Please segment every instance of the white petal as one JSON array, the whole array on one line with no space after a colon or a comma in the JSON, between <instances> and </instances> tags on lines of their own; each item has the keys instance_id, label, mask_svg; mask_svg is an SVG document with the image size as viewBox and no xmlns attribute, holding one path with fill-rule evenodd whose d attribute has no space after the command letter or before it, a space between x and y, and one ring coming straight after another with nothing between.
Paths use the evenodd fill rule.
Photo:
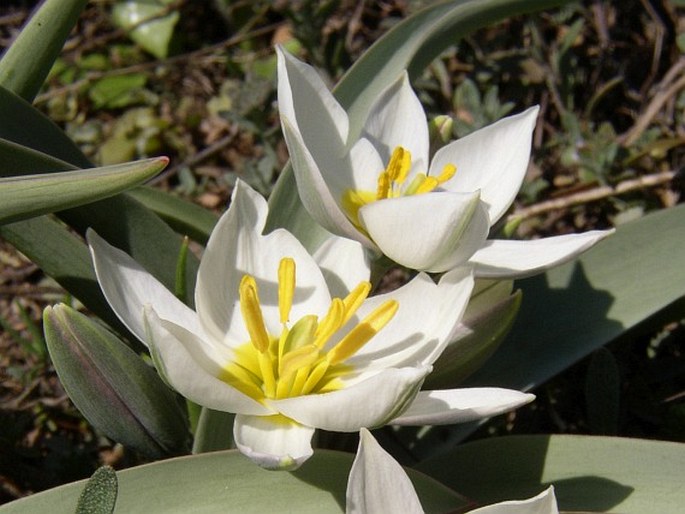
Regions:
<instances>
[{"instance_id":1,"label":"white petal","mask_svg":"<svg viewBox=\"0 0 685 514\"><path fill-rule=\"evenodd\" d=\"M311 439L314 433L314 429L286 419L281 416L257 416L237 415L234 422L234 439L239 450L254 462L267 469L276 470L295 470L313 454Z\"/></svg>"},{"instance_id":2,"label":"white petal","mask_svg":"<svg viewBox=\"0 0 685 514\"><path fill-rule=\"evenodd\" d=\"M261 235L267 208L265 200L242 181L237 182L230 207L217 224L211 236L201 262L196 289L196 307L203 325L213 338L220 340L231 346L244 343L248 338L238 301L238 290L240 281L245 274L253 275L257 283L262 310L267 329L274 333L280 333L281 325L279 320L277 276L280 259L291 256L296 262L296 288L291 317L296 319L305 314L323 314L327 311L330 300L324 278L314 260L297 239L285 230L278 229L265 236Z\"/></svg>"},{"instance_id":3,"label":"white petal","mask_svg":"<svg viewBox=\"0 0 685 514\"><path fill-rule=\"evenodd\" d=\"M278 74L278 105L280 114L288 119L293 127L301 134L305 142L317 152L332 151L337 157L344 150L348 135L348 116L330 92L315 69L297 59L277 46L276 46Z\"/></svg>"},{"instance_id":4,"label":"white petal","mask_svg":"<svg viewBox=\"0 0 685 514\"><path fill-rule=\"evenodd\" d=\"M377 150L369 140L362 137L355 142L350 151L350 157L352 169L352 184L345 187L365 191L376 192L378 187L378 180L380 173L384 170L388 163L382 160ZM342 190L338 194L346 192Z\"/></svg>"},{"instance_id":5,"label":"white petal","mask_svg":"<svg viewBox=\"0 0 685 514\"><path fill-rule=\"evenodd\" d=\"M419 514L424 513L412 483L403 469L376 441L368 430L362 428L360 432L360 441L357 453L351 469L346 492L346 514L374 514L384 512L390 513Z\"/></svg>"},{"instance_id":6,"label":"white petal","mask_svg":"<svg viewBox=\"0 0 685 514\"><path fill-rule=\"evenodd\" d=\"M359 211L360 220L373 240L383 253L396 262L411 269L440 272L464 263L486 239L489 228L489 223L477 192L465 194L446 192L433 192L424 194L377 201L363 206Z\"/></svg>"},{"instance_id":7,"label":"white petal","mask_svg":"<svg viewBox=\"0 0 685 514\"><path fill-rule=\"evenodd\" d=\"M218 361L220 352L217 348L213 348L209 342L201 340L196 336L182 327L168 321L161 320L151 308L146 309L147 330L150 347L155 359L155 364L161 367L160 372L168 383L183 396L200 405L219 411L264 415L273 414L272 410L238 391L217 377L222 367L228 363L228 359L224 362Z\"/></svg>"},{"instance_id":8,"label":"white petal","mask_svg":"<svg viewBox=\"0 0 685 514\"><path fill-rule=\"evenodd\" d=\"M458 326L467 304L473 285L473 279L469 268L461 268L445 274L437 285L426 275L422 273L397 290L370 298L360 308L352 323L357 323L377 307L389 299L395 299L400 306L393 319L383 328L381 332L346 362L356 369L374 369L423 365L430 365L439 356L454 330Z\"/></svg>"},{"instance_id":9,"label":"white petal","mask_svg":"<svg viewBox=\"0 0 685 514\"><path fill-rule=\"evenodd\" d=\"M402 415L390 423L394 425L437 425L463 423L497 415L519 407L534 400L534 395L513 390L497 388L464 388L460 389L425 391L419 392L414 401Z\"/></svg>"},{"instance_id":10,"label":"white petal","mask_svg":"<svg viewBox=\"0 0 685 514\"><path fill-rule=\"evenodd\" d=\"M429 140L426 116L420 101L412 89L406 71L400 78L381 94L372 107L364 127L362 136L368 138L377 149L382 161L387 164L395 147L401 146L410 151L412 159L412 170L426 173L428 166L428 158Z\"/></svg>"},{"instance_id":11,"label":"white petal","mask_svg":"<svg viewBox=\"0 0 685 514\"><path fill-rule=\"evenodd\" d=\"M489 240L471 257L470 262L475 265L476 276L486 278L519 278L532 275L569 261L615 231L607 230L605 231L590 231L578 234L565 235L527 241L509 240Z\"/></svg>"},{"instance_id":12,"label":"white petal","mask_svg":"<svg viewBox=\"0 0 685 514\"><path fill-rule=\"evenodd\" d=\"M332 233L358 241L368 248L376 249L375 244L354 226L343 211L339 204L342 200L342 191L353 185L351 158L349 154L340 157L334 165L321 164L316 161L300 135L291 125L287 119L283 119L282 124L284 135L289 152L300 198L307 211L317 223ZM347 181L337 184L341 177L349 177ZM323 172L328 172L324 179ZM344 166L339 163L343 162Z\"/></svg>"},{"instance_id":13,"label":"white petal","mask_svg":"<svg viewBox=\"0 0 685 514\"><path fill-rule=\"evenodd\" d=\"M97 278L107 301L125 326L146 345L143 309L146 304L152 304L161 317L171 320L198 335L203 333L196 313L182 302L139 264L124 252L110 245L90 228L86 235L90 249Z\"/></svg>"},{"instance_id":14,"label":"white petal","mask_svg":"<svg viewBox=\"0 0 685 514\"><path fill-rule=\"evenodd\" d=\"M331 235L317 250L313 256L323 274L332 297L342 298L361 282L370 280L370 259L361 244L352 240Z\"/></svg>"},{"instance_id":15,"label":"white petal","mask_svg":"<svg viewBox=\"0 0 685 514\"><path fill-rule=\"evenodd\" d=\"M559 514L559 512L554 492L554 487L550 486L549 488L538 495L527 500L513 501L507 501L487 506L470 511L470 514Z\"/></svg>"},{"instance_id":16,"label":"white petal","mask_svg":"<svg viewBox=\"0 0 685 514\"><path fill-rule=\"evenodd\" d=\"M332 431L347 432L357 431L362 427L372 428L386 423L404 409L413 398L424 377L429 373L431 368L406 368L385 370L368 379L351 386L329 393L309 395L270 401L269 405L284 415L305 425Z\"/></svg>"},{"instance_id":17,"label":"white petal","mask_svg":"<svg viewBox=\"0 0 685 514\"><path fill-rule=\"evenodd\" d=\"M532 135L539 108L536 106L516 115L508 117L481 129L444 147L437 152L431 164L431 175L437 175L446 164L453 164L458 168L455 176L442 186L447 190L465 192L481 190L481 198L488 206L490 221L494 224L507 210L515 198L520 188L526 172L530 156Z\"/></svg>"}]
</instances>

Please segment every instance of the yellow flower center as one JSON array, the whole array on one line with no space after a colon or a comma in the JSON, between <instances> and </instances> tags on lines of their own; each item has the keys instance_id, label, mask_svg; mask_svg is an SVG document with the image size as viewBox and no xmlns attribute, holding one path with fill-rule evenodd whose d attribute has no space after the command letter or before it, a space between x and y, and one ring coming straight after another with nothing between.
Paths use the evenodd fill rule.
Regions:
<instances>
[{"instance_id":1,"label":"yellow flower center","mask_svg":"<svg viewBox=\"0 0 685 514\"><path fill-rule=\"evenodd\" d=\"M452 164L446 164L438 176L429 176L424 173L417 173L408 185L405 185L411 166L411 153L403 147L399 146L394 149L387 167L381 171L378 178L376 191L356 190L349 189L344 192L342 199L342 205L348 217L357 228L363 230L358 215L359 209L365 205L380 200L427 193L432 191L453 177L456 172L456 166Z\"/></svg>"},{"instance_id":2,"label":"yellow flower center","mask_svg":"<svg viewBox=\"0 0 685 514\"><path fill-rule=\"evenodd\" d=\"M295 292L295 261L291 258L283 258L280 262L278 272L278 303L281 328L280 334L271 334L265 325L256 282L251 275L244 275L238 288L241 312L250 340L236 349L234 360L225 366L219 378L254 399L261 402L267 399L277 399L332 391L341 388L340 377L350 373L351 368L343 363L359 350L393 318L398 308L398 301L388 300L374 310L342 337L340 341L330 348L325 348L331 337L347 323L368 296L372 284L363 281L344 298L333 298L327 313L320 319L315 315L305 315L291 325L289 319Z\"/></svg>"}]
</instances>

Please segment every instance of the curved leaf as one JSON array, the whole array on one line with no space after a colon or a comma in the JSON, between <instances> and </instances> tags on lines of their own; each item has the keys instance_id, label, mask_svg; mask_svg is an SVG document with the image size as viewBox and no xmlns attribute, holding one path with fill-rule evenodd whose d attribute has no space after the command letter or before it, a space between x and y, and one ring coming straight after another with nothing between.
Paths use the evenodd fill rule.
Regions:
<instances>
[{"instance_id":1,"label":"curved leaf","mask_svg":"<svg viewBox=\"0 0 685 514\"><path fill-rule=\"evenodd\" d=\"M168 162L168 157L151 159L118 165L95 168L34 175L13 176L0 179L0 223L12 222L38 215L65 209L92 202L124 191L150 178L160 172Z\"/></svg>"},{"instance_id":2,"label":"curved leaf","mask_svg":"<svg viewBox=\"0 0 685 514\"><path fill-rule=\"evenodd\" d=\"M320 514L344 512L347 478L353 459L353 454L319 450L296 472L272 472L258 467L236 451L215 452L167 460L118 472L119 492L117 512L143 512L147 514L199 512L212 513L238 512L242 513L289 512ZM72 512L85 481L81 481L27 497L0 507L0 513ZM464 506L463 500L441 484L413 470L407 470L426 512L445 513Z\"/></svg>"},{"instance_id":3,"label":"curved leaf","mask_svg":"<svg viewBox=\"0 0 685 514\"><path fill-rule=\"evenodd\" d=\"M607 511L639 514L680 512L685 504L685 489L682 484L685 444L634 439L589 436L539 435L490 438L462 445L447 453L420 464L417 468L481 504L487 504L508 499L530 497L553 483L560 510L577 511Z\"/></svg>"},{"instance_id":4,"label":"curved leaf","mask_svg":"<svg viewBox=\"0 0 685 514\"><path fill-rule=\"evenodd\" d=\"M619 337L631 337L629 331L639 329L641 323L678 302L685 296L685 237L685 205L651 214L633 222L620 226L614 234L575 261L549 271L543 275L516 282L523 291L523 301L519 315L509 336L486 365L466 381L470 385L487 384L518 389L528 389L547 380L598 348Z\"/></svg>"},{"instance_id":5,"label":"curved leaf","mask_svg":"<svg viewBox=\"0 0 685 514\"><path fill-rule=\"evenodd\" d=\"M0 85L10 90L30 102L38 92L60 51L66 39L86 4L88 0L46 0L23 28L19 35L0 60Z\"/></svg>"}]
</instances>

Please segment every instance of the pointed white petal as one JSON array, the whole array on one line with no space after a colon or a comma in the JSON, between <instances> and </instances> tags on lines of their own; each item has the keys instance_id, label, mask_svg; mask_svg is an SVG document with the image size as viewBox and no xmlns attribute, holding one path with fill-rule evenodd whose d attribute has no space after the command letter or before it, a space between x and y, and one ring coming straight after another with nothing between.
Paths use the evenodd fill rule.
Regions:
<instances>
[{"instance_id":1,"label":"pointed white petal","mask_svg":"<svg viewBox=\"0 0 685 514\"><path fill-rule=\"evenodd\" d=\"M396 262L408 268L434 272L441 272L464 263L486 239L489 226L487 216L477 193L432 192L424 194L377 201L363 206L359 211L359 219L373 240L383 253Z\"/></svg>"},{"instance_id":2,"label":"pointed white petal","mask_svg":"<svg viewBox=\"0 0 685 514\"><path fill-rule=\"evenodd\" d=\"M312 257L293 235L282 229L276 230L265 236L261 235L266 217L267 207L265 200L242 181L237 182L230 207L220 220L212 233L200 265L195 298L198 314L206 330L215 340L223 340L229 347L247 342L248 337L238 302L238 290L240 281L245 274L253 275L259 289L259 296L267 329L280 334L281 326L279 319L277 278L280 259L291 256L296 262L296 290L291 314L294 320L305 314L324 314L328 308L330 297L322 274Z\"/></svg>"},{"instance_id":3,"label":"pointed white petal","mask_svg":"<svg viewBox=\"0 0 685 514\"><path fill-rule=\"evenodd\" d=\"M390 424L397 425L436 425L462 423L497 415L519 407L534 400L534 395L513 390L497 388L465 388L461 389L426 391L419 392L414 401L401 416L393 420Z\"/></svg>"},{"instance_id":4,"label":"pointed white petal","mask_svg":"<svg viewBox=\"0 0 685 514\"><path fill-rule=\"evenodd\" d=\"M291 125L288 119L282 119L282 127L289 152L300 198L307 211L317 223L334 234L356 240L371 249L376 249L375 245L351 223L339 204L342 200L342 192L353 184L351 163L349 154L340 157L337 161L345 161L347 169L336 169L344 166L339 163L329 166L317 162L301 137ZM340 177L350 177L339 184ZM330 172L324 179L323 172ZM334 194L333 189L339 192Z\"/></svg>"},{"instance_id":5,"label":"pointed white petal","mask_svg":"<svg viewBox=\"0 0 685 514\"><path fill-rule=\"evenodd\" d=\"M412 483L403 469L376 441L368 430L362 428L360 432L360 441L357 453L351 469L346 492L346 514L373 514L383 512L390 512L410 514L422 514L423 510Z\"/></svg>"},{"instance_id":6,"label":"pointed white petal","mask_svg":"<svg viewBox=\"0 0 685 514\"><path fill-rule=\"evenodd\" d=\"M370 259L361 244L352 240L331 235L317 250L313 256L323 274L332 297L343 298L362 281L368 281L370 276Z\"/></svg>"},{"instance_id":7,"label":"pointed white petal","mask_svg":"<svg viewBox=\"0 0 685 514\"><path fill-rule=\"evenodd\" d=\"M311 439L314 433L314 428L304 426L280 416L259 416L237 415L234 422L234 439L240 452L262 467L273 470L295 470L313 454Z\"/></svg>"},{"instance_id":8,"label":"pointed white petal","mask_svg":"<svg viewBox=\"0 0 685 514\"><path fill-rule=\"evenodd\" d=\"M155 364L161 367L160 372L166 381L180 394L198 404L219 411L264 415L273 414L272 410L238 391L218 378L223 366L229 362L230 356L226 355L225 360L221 359L221 348L203 340L182 327L169 321L161 320L149 306L145 312L147 335L150 347L154 355Z\"/></svg>"},{"instance_id":9,"label":"pointed white petal","mask_svg":"<svg viewBox=\"0 0 685 514\"><path fill-rule=\"evenodd\" d=\"M344 149L348 135L348 117L314 68L300 61L277 45L278 97L278 106L280 115L288 119L293 127L301 134L306 143L322 152L329 150L338 156Z\"/></svg>"},{"instance_id":10,"label":"pointed white petal","mask_svg":"<svg viewBox=\"0 0 685 514\"><path fill-rule=\"evenodd\" d=\"M406 71L400 78L381 94L372 107L364 127L362 136L368 138L377 149L382 161L387 164L395 147L401 146L410 151L414 171L426 172L428 165L429 140L426 116L420 101L412 89Z\"/></svg>"},{"instance_id":11,"label":"pointed white petal","mask_svg":"<svg viewBox=\"0 0 685 514\"><path fill-rule=\"evenodd\" d=\"M488 206L490 221L494 224L507 210L517 195L526 172L530 156L532 136L536 121L538 110L537 106L516 115L508 117L481 129L444 147L437 152L431 164L431 175L437 175L446 164L453 164L458 168L455 176L442 186L447 190L464 192L481 190L481 198Z\"/></svg>"},{"instance_id":12,"label":"pointed white petal","mask_svg":"<svg viewBox=\"0 0 685 514\"><path fill-rule=\"evenodd\" d=\"M554 487L550 486L549 488L538 495L527 500L511 501L507 501L487 506L470 511L470 514L559 514L559 512L554 492Z\"/></svg>"},{"instance_id":13,"label":"pointed white petal","mask_svg":"<svg viewBox=\"0 0 685 514\"><path fill-rule=\"evenodd\" d=\"M393 319L383 328L381 332L346 362L356 369L378 369L422 365L430 365L439 356L459 322L468 302L473 285L473 280L470 268L459 268L445 274L437 285L426 275L421 273L408 283L397 290L370 298L360 308L352 323L357 323L377 307L389 299L398 301L399 307Z\"/></svg>"},{"instance_id":14,"label":"pointed white petal","mask_svg":"<svg viewBox=\"0 0 685 514\"><path fill-rule=\"evenodd\" d=\"M271 401L269 405L282 414L305 425L332 431L347 432L357 431L362 427L374 427L383 425L402 411L413 398L424 377L430 372L430 367L385 370L363 381L330 393L315 394Z\"/></svg>"},{"instance_id":15,"label":"pointed white petal","mask_svg":"<svg viewBox=\"0 0 685 514\"><path fill-rule=\"evenodd\" d=\"M509 240L489 240L471 257L470 262L475 265L476 276L484 278L520 278L532 275L566 262L574 258L614 232L612 229L604 231L590 231L578 234L565 235L527 241Z\"/></svg>"},{"instance_id":16,"label":"pointed white petal","mask_svg":"<svg viewBox=\"0 0 685 514\"><path fill-rule=\"evenodd\" d=\"M338 189L337 194L342 195L348 187L358 191L367 191L375 193L378 188L378 182L379 174L384 170L388 163L383 161L372 143L367 139L363 137L354 143L350 151L350 156L352 171L352 184L346 184L344 189Z\"/></svg>"},{"instance_id":17,"label":"pointed white petal","mask_svg":"<svg viewBox=\"0 0 685 514\"><path fill-rule=\"evenodd\" d=\"M99 284L108 302L124 325L146 345L143 309L146 304L152 304L162 318L171 320L197 335L203 333L196 313L177 298L164 286L126 253L110 245L90 228L86 234Z\"/></svg>"}]
</instances>

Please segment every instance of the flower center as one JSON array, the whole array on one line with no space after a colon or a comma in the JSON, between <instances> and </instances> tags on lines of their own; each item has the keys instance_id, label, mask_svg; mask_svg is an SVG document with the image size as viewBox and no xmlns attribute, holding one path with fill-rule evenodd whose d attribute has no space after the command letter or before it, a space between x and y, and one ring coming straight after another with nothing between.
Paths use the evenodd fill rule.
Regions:
<instances>
[{"instance_id":1,"label":"flower center","mask_svg":"<svg viewBox=\"0 0 685 514\"><path fill-rule=\"evenodd\" d=\"M343 363L358 351L394 317L399 305L396 300L388 300L375 309L330 348L326 348L328 342L350 319L368 296L372 284L363 281L344 298L333 298L327 313L320 319L315 315L305 315L291 325L289 319L295 292L295 261L287 257L280 261L278 272L278 302L281 330L279 335L269 333L264 321L255 278L244 274L239 287L241 313L250 338L248 342L236 349L235 359L224 367L219 378L256 400L277 399L332 391L341 388L340 377L350 373L352 369Z\"/></svg>"},{"instance_id":2,"label":"flower center","mask_svg":"<svg viewBox=\"0 0 685 514\"><path fill-rule=\"evenodd\" d=\"M381 171L378 178L376 191L356 190L348 189L343 193L342 206L348 217L357 228L364 230L359 220L358 213L361 206L380 200L427 193L432 191L453 177L456 172L456 166L452 164L446 164L438 176L429 176L424 173L416 173L409 183L405 184L411 168L411 155L409 151L398 145L393 151L387 167Z\"/></svg>"}]
</instances>

